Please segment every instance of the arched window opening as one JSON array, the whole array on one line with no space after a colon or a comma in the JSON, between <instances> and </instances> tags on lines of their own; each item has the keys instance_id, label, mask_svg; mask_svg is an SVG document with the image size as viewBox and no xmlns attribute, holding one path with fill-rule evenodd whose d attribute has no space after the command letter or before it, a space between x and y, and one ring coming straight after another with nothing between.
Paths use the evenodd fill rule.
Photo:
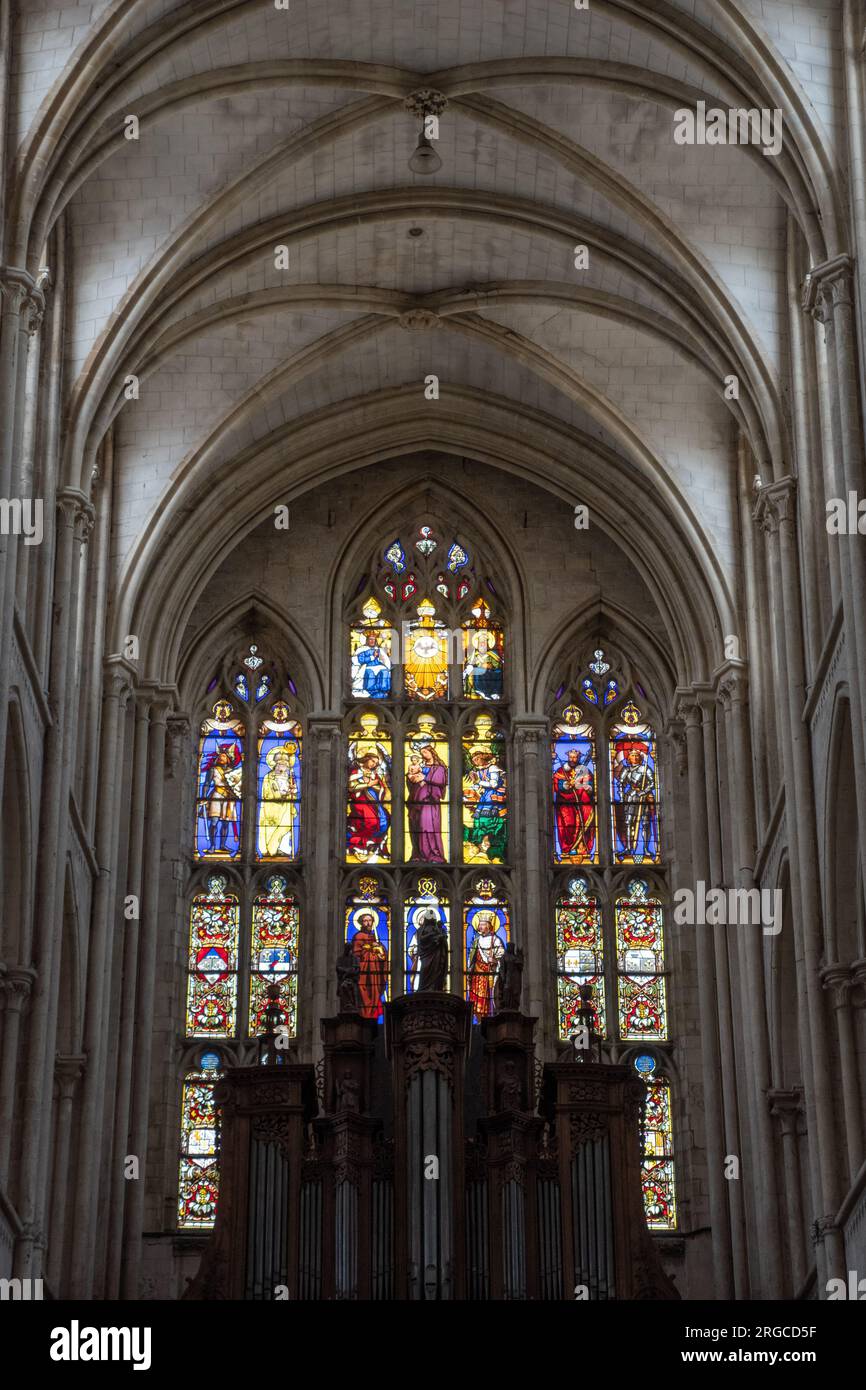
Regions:
<instances>
[{"instance_id":1,"label":"arched window opening","mask_svg":"<svg viewBox=\"0 0 866 1390\"><path fill-rule=\"evenodd\" d=\"M182 1085L181 1114L181 1145L177 1210L178 1228L189 1230L210 1229L214 1223L219 1190L219 1168L217 1154L217 1115L214 1099L214 1086L222 1067L220 1055L214 1051L204 1051L199 1055L197 1069L185 1075Z\"/></svg>"}]
</instances>

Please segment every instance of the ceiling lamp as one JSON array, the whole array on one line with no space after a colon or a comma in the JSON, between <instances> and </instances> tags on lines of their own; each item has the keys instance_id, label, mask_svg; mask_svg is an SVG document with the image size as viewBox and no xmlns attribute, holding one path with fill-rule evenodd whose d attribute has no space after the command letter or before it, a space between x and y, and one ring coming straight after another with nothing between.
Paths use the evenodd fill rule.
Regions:
<instances>
[{"instance_id":1,"label":"ceiling lamp","mask_svg":"<svg viewBox=\"0 0 866 1390\"><path fill-rule=\"evenodd\" d=\"M408 162L410 168L414 173L423 175L436 173L442 166L442 161L430 140L438 136L438 118L445 109L448 100L441 93L431 89L420 89L405 100L405 107L412 114L421 119L421 128L417 146Z\"/></svg>"}]
</instances>

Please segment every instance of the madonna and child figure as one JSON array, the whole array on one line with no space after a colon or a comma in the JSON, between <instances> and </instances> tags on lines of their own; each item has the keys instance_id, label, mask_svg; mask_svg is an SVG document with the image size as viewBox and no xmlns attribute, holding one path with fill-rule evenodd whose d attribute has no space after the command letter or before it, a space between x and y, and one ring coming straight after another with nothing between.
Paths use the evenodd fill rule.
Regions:
<instances>
[{"instance_id":1,"label":"madonna and child figure","mask_svg":"<svg viewBox=\"0 0 866 1390\"><path fill-rule=\"evenodd\" d=\"M432 741L412 745L418 750L409 756L406 776L408 829L411 842L411 858L416 862L445 863L447 859L443 838L443 807L448 785L448 769Z\"/></svg>"}]
</instances>

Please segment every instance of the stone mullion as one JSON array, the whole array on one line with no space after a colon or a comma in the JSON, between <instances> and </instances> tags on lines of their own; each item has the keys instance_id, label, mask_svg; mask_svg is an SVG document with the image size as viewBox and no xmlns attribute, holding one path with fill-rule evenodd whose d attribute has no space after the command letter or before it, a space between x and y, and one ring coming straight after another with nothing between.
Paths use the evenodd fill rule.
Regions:
<instances>
[{"instance_id":1,"label":"stone mullion","mask_svg":"<svg viewBox=\"0 0 866 1390\"><path fill-rule=\"evenodd\" d=\"M47 1151L51 1126L55 1044L59 995L60 948L66 880L66 841L71 780L70 730L77 716L77 689L70 673L75 661L71 641L77 618L80 573L79 552L92 524L93 509L81 493L68 489L58 496L57 557L54 594L54 626L49 684L49 705L53 719L46 732L40 807L40 869L33 956L40 962L30 1022L22 1111L21 1161L18 1208L27 1230L15 1250L16 1277L39 1277L38 1237L45 1195L41 1180L45 1167L41 1154Z\"/></svg>"},{"instance_id":2,"label":"stone mullion","mask_svg":"<svg viewBox=\"0 0 866 1390\"><path fill-rule=\"evenodd\" d=\"M729 1238L730 1222L724 1169L721 1071L713 939L707 927L694 923L697 964L697 978L701 1023L701 1059L706 1137L710 1218L716 1298L726 1299L732 1296L733 1278L731 1246ZM694 695L685 697L683 707L688 755L689 800L691 828L692 866L695 879L706 884L710 877L708 798L708 770L705 766L701 703Z\"/></svg>"},{"instance_id":3,"label":"stone mullion","mask_svg":"<svg viewBox=\"0 0 866 1390\"><path fill-rule=\"evenodd\" d=\"M541 1047L545 1049L555 1044L558 1028L550 1029L550 1010L545 1006L551 997L551 982L547 977L546 964L552 956L549 934L555 929L549 920L547 882L542 855L541 781L539 763L540 745L547 740L548 721L542 716L523 714L514 716L512 722L514 759L520 763L521 809L525 832L523 842L523 889L521 896L523 908L520 938L515 937L516 944L526 944L526 979L524 1011L542 1020ZM509 807L509 859L517 872L514 827L514 806Z\"/></svg>"},{"instance_id":4,"label":"stone mullion","mask_svg":"<svg viewBox=\"0 0 866 1390\"><path fill-rule=\"evenodd\" d=\"M147 763L146 834L143 841L141 878L142 890L136 1022L136 1034L142 1029L142 1045L136 1049L132 1091L130 1152L139 1159L140 1171L138 1180L127 1183L124 1219L121 1297L133 1300L137 1298L149 1139L150 1092L152 1068L152 1035L159 939L159 888L162 859L161 846L165 773L166 730L170 701L161 691L151 702Z\"/></svg>"},{"instance_id":5,"label":"stone mullion","mask_svg":"<svg viewBox=\"0 0 866 1390\"><path fill-rule=\"evenodd\" d=\"M760 524L768 531L776 610L782 617L776 624L780 668L788 671L788 707L783 744L788 836L791 861L796 868L791 877L795 939L806 996L803 1019L809 1018L809 1047L804 1050L809 1064L804 1068L805 1094L809 1130L811 1186L819 1232L817 1249L820 1283L838 1274L844 1264L841 1234L835 1227L835 1213L840 1205L826 1013L818 968L823 947L818 882L817 836L810 750L804 718L804 668L799 597L800 587L792 525L794 480L786 479L760 490L756 512Z\"/></svg>"},{"instance_id":6,"label":"stone mullion","mask_svg":"<svg viewBox=\"0 0 866 1390\"><path fill-rule=\"evenodd\" d=\"M87 964L84 1046L88 1061L83 1090L78 1155L78 1185L70 1294L81 1299L92 1296L99 1170L92 1160L92 1146L101 1141L105 1097L104 1086L108 1024L113 932L112 911L116 903L120 792L124 765L125 721L123 714L128 695L126 672L111 665L105 673L100 762L103 789L98 810L96 854L100 870L94 892Z\"/></svg>"},{"instance_id":7,"label":"stone mullion","mask_svg":"<svg viewBox=\"0 0 866 1390\"><path fill-rule=\"evenodd\" d=\"M756 1217L765 1297L780 1297L782 1274L778 1235L779 1196L773 1131L764 1095L770 1084L770 1061L761 924L744 923L737 926L741 999L745 1008L749 1061L748 1073L753 1115L753 1139L756 1174ZM727 666L718 690L729 708L729 783L734 799L731 808L737 830L735 849L737 887L750 893L756 886L754 867L757 855L757 832L753 791L749 717L746 705L745 668L732 663Z\"/></svg>"},{"instance_id":8,"label":"stone mullion","mask_svg":"<svg viewBox=\"0 0 866 1390\"><path fill-rule=\"evenodd\" d=\"M731 987L726 928L718 924L713 927L713 942L716 976L716 993L719 1040L723 1130L725 1156L741 1154L735 1047L734 1043ZM724 887L721 828L721 781L718 754L717 729L718 703L713 695L705 692L701 697L704 761L707 790L710 880L713 887ZM748 1255L746 1237L746 1221L742 1181L726 1182L730 1216L732 1267L735 1299L748 1298Z\"/></svg>"},{"instance_id":9,"label":"stone mullion","mask_svg":"<svg viewBox=\"0 0 866 1390\"><path fill-rule=\"evenodd\" d=\"M57 1293L61 1284L66 1243L65 1238L70 1210L68 1200L68 1177L74 1095L84 1070L86 1059L83 1055L57 1057L55 1071L58 1090L54 1145L51 1211L47 1267L47 1275L52 1292Z\"/></svg>"}]
</instances>

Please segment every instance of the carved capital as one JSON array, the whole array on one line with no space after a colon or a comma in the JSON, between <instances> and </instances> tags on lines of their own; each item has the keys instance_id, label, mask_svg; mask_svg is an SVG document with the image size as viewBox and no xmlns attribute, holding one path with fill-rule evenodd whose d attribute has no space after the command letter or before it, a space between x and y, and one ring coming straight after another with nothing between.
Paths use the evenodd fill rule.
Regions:
<instances>
[{"instance_id":1,"label":"carved capital","mask_svg":"<svg viewBox=\"0 0 866 1390\"><path fill-rule=\"evenodd\" d=\"M843 254L811 268L805 279L802 294L802 307L817 321L827 325L831 323L837 309L841 307L853 308L854 294L853 272L854 262L850 256Z\"/></svg>"},{"instance_id":2,"label":"carved capital","mask_svg":"<svg viewBox=\"0 0 866 1390\"><path fill-rule=\"evenodd\" d=\"M788 1089L772 1089L766 1092L771 1116L779 1120L783 1135L795 1134L800 1119L804 1112L803 1093L798 1087Z\"/></svg>"},{"instance_id":3,"label":"carved capital","mask_svg":"<svg viewBox=\"0 0 866 1390\"><path fill-rule=\"evenodd\" d=\"M796 505L796 479L790 476L762 487L758 492L754 509L754 519L759 528L768 534L776 534L783 523L794 521Z\"/></svg>"},{"instance_id":4,"label":"carved capital","mask_svg":"<svg viewBox=\"0 0 866 1390\"><path fill-rule=\"evenodd\" d=\"M15 967L6 968L2 981L2 989L5 996L5 1006L7 1011L17 1013L23 1012L29 999L37 977L37 972L33 968Z\"/></svg>"},{"instance_id":5,"label":"carved capital","mask_svg":"<svg viewBox=\"0 0 866 1390\"><path fill-rule=\"evenodd\" d=\"M838 1009L845 1007L849 1004L851 991L856 987L858 982L851 967L839 962L834 962L826 965L820 970L820 978L823 988L833 993L834 999L834 1006Z\"/></svg>"},{"instance_id":6,"label":"carved capital","mask_svg":"<svg viewBox=\"0 0 866 1390\"><path fill-rule=\"evenodd\" d=\"M85 1054L75 1055L57 1055L55 1062L55 1075L61 1099L71 1099L78 1082L84 1074L87 1060Z\"/></svg>"},{"instance_id":7,"label":"carved capital","mask_svg":"<svg viewBox=\"0 0 866 1390\"><path fill-rule=\"evenodd\" d=\"M744 704L748 697L748 670L744 664L729 662L716 673L716 690L718 699L726 708L735 704Z\"/></svg>"}]
</instances>

